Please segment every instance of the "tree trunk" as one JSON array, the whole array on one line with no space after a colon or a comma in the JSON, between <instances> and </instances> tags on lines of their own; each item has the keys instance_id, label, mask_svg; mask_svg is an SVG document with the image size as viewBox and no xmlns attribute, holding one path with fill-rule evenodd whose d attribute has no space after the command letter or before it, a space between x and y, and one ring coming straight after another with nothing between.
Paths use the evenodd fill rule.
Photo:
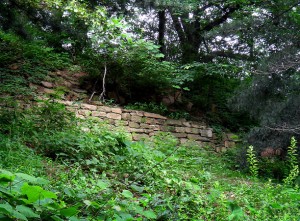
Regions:
<instances>
[{"instance_id":1,"label":"tree trunk","mask_svg":"<svg viewBox=\"0 0 300 221\"><path fill-rule=\"evenodd\" d=\"M104 71L102 83L102 92L99 97L100 102L101 101L104 101L104 99L106 92L106 85L105 87L106 83L107 68L106 62L104 66Z\"/></svg>"},{"instance_id":2,"label":"tree trunk","mask_svg":"<svg viewBox=\"0 0 300 221\"><path fill-rule=\"evenodd\" d=\"M159 34L158 38L158 42L160 46L160 52L165 55L166 51L165 44L165 35L166 19L166 11L164 10L160 10L159 12L158 10L159 25L158 29L159 27L158 33L159 31L158 35Z\"/></svg>"}]
</instances>

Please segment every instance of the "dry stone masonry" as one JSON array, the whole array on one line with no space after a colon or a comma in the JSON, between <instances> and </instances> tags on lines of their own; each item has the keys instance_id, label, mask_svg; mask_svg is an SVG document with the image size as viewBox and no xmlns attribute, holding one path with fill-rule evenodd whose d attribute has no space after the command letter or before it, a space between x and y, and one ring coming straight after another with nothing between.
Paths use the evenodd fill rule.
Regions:
<instances>
[{"instance_id":1,"label":"dry stone masonry","mask_svg":"<svg viewBox=\"0 0 300 221\"><path fill-rule=\"evenodd\" d=\"M79 79L87 74L81 72L75 74L71 74L67 71L58 71L50 74L49 76L61 79L54 81L54 78L51 82L43 81L38 85L32 84L28 85L40 95L39 99L47 99L47 94L49 95L55 94L58 88L68 88L60 100L56 101L65 105L68 110L75 112L77 117L84 119L92 117L108 121L111 125L116 126L121 125L125 127L125 130L131 133L134 140L139 140L150 137L161 131L165 132L169 132L179 139L182 144L190 140L197 142L200 146L209 145L215 148L216 152L222 152L235 145L236 141L231 134L223 134L221 138L214 133L213 132L212 128L208 127L205 123L190 121L183 119L179 120L169 119L161 115L147 112L132 110L128 110L117 107L112 107L106 106L99 102L95 101L92 104L88 103L80 103L72 102L80 100L83 101L88 99L87 91L80 89ZM31 104L26 104L20 100L21 108L27 108L31 106ZM5 104L0 104L0 108L3 107L8 108ZM35 103L34 99L32 102Z\"/></svg>"},{"instance_id":2,"label":"dry stone masonry","mask_svg":"<svg viewBox=\"0 0 300 221\"><path fill-rule=\"evenodd\" d=\"M123 109L118 107L110 107L102 105L97 105L82 103L83 104L74 103L71 101L58 101L61 103L65 104L68 110L75 111L77 117L83 119L89 117L93 117L109 121L113 125L123 125L128 132L132 133L133 140L139 140L153 136L156 133L160 131L169 132L179 139L181 143L185 143L189 140L193 140L197 142L200 146L208 144L212 145L214 143L213 134L212 128L207 127L207 125L203 123L188 121L184 119L179 120L169 119L165 117L158 114L150 113L142 111L130 110Z\"/></svg>"}]
</instances>

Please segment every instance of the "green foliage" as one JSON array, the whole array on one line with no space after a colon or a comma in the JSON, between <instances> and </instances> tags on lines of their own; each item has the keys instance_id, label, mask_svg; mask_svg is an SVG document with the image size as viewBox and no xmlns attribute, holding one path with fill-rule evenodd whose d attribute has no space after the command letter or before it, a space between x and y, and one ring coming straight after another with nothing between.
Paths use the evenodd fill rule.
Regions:
<instances>
[{"instance_id":1,"label":"green foliage","mask_svg":"<svg viewBox=\"0 0 300 221\"><path fill-rule=\"evenodd\" d=\"M224 61L223 63L204 63L196 62L189 64L187 64L182 67L184 76L189 76L190 80L185 80L184 85L188 87L190 91L184 93L187 98L194 104L193 108L206 113L206 116L211 124L220 125L233 131L242 130L252 126L254 124L245 113L237 111L233 111L229 104L229 102L234 92L242 82L241 79L244 74L242 69L238 64L232 63L228 63Z\"/></svg>"},{"instance_id":2,"label":"green foliage","mask_svg":"<svg viewBox=\"0 0 300 221\"><path fill-rule=\"evenodd\" d=\"M253 180L242 176L236 172L228 170L223 160L208 148L201 148L193 143L188 143L184 146L178 146L178 140L169 134L162 133L142 142L132 142L129 135L120 128L111 129L109 124L92 119L81 121L71 121L68 113L61 105L46 101L44 105L25 112L14 112L0 117L5 127L1 131L0 149L4 155L9 157L5 164L1 159L1 167L8 168L15 173L1 172L0 181L1 203L3 207L0 211L2 217L14 219L23 215L28 220L35 220L37 216L45 220L182 220L186 219L201 220L266 220L274 218L281 220L293 220L299 213L298 202L300 198L299 192L295 189L288 189L281 185L261 182L257 179ZM27 160L33 164L23 162L24 157L16 159L20 150L29 156ZM31 174L37 174L48 177L49 183ZM38 165L31 156L41 153L35 160L40 159L42 166ZM57 124L52 118L62 121L65 117L63 124ZM7 162L14 159L11 164ZM44 157L49 156L54 160Z\"/></svg>"},{"instance_id":3,"label":"green foliage","mask_svg":"<svg viewBox=\"0 0 300 221\"><path fill-rule=\"evenodd\" d=\"M249 165L249 169L251 176L256 177L258 176L258 161L254 151L253 146L249 146L248 150L247 151L247 161Z\"/></svg>"},{"instance_id":4,"label":"green foliage","mask_svg":"<svg viewBox=\"0 0 300 221\"><path fill-rule=\"evenodd\" d=\"M299 175L299 167L297 149L297 142L294 136L293 138L292 136L290 146L288 147L287 156L287 160L286 160L288 165L286 167L288 171L286 178L283 180L284 184L288 185L292 185L295 181Z\"/></svg>"},{"instance_id":5,"label":"green foliage","mask_svg":"<svg viewBox=\"0 0 300 221\"><path fill-rule=\"evenodd\" d=\"M64 69L70 67L70 61L67 54L61 53L55 53L53 49L47 46L45 42L36 40L34 41L25 41L11 33L6 33L0 30L0 48L1 52L0 59L0 64L1 68L0 75L1 83L0 94L7 94L21 98L22 96L32 94L32 91L28 88L29 83L37 83L46 77L49 72L59 69Z\"/></svg>"},{"instance_id":6,"label":"green foliage","mask_svg":"<svg viewBox=\"0 0 300 221\"><path fill-rule=\"evenodd\" d=\"M169 134L162 133L142 142L132 142L129 135L119 128L111 128L109 124L92 119L84 121L78 120L61 105L48 101L40 101L40 107L19 111L17 105L9 105L13 110L0 108L0 166L14 172L0 171L0 219L7 220L188 220L296 220L299 215L299 189L287 187L292 186L299 173L296 152L296 143L293 139L288 154L289 175L284 179L284 186L258 180L258 162L253 147L249 147L247 155L251 175L256 179L246 178L225 168L226 164L207 148L202 150L195 143L179 146L177 140ZM295 43L298 20L298 6L290 10L288 3L265 4L262 0L253 2L239 0L222 3L219 8L213 3L190 1L175 1L169 12L176 30L167 30L178 34L174 39L171 33L165 40L175 41L168 49L182 46L180 51L176 48L176 55L172 59L176 62L160 61L165 56L159 51L160 47L135 35L127 34L135 31L122 18L110 17L104 5L109 1L101 2L101 6L96 6L95 1L31 0L5 0L0 2L0 83L1 104L10 103L32 93L27 86L31 83L38 83L51 71L70 67L71 61L82 66L98 80L104 64L109 68L107 85L134 102L138 100L147 101L154 95L160 95L172 88L182 91L184 99L191 100L197 109L211 112L210 121L234 128L238 128L240 123L249 125L249 119L238 113L231 112L226 103L240 83L248 62L233 62L234 58L241 59L249 53L252 60L252 48L260 57L286 45ZM271 116L290 123L297 122L299 79L297 68L276 76L268 77L252 82L251 92L260 90L259 103L252 99L246 99L251 109L260 113L270 109L284 111ZM137 108L166 113L166 108L159 105L139 103ZM182 67L175 63L181 58L185 61L206 61L188 64ZM266 28L257 35L251 30L256 30L257 23L262 23ZM225 56L230 55L230 59L217 59L213 55L223 51ZM175 118L186 117L186 113L176 112L168 115ZM47 176L51 182L47 183L36 175ZM273 21L266 27L269 18L277 18L281 21ZM182 40L181 32L193 40ZM176 25L176 16L180 16L180 26ZM269 104L275 101L279 104L276 108ZM251 47L251 39L253 44L256 39L256 47ZM269 32L269 26L277 32ZM237 35L233 29L242 31ZM267 11L271 16L264 17ZM221 42L215 36L222 37ZM233 38L238 44L232 44ZM269 88L269 81L274 84ZM227 44L226 35L230 40ZM271 159L265 162L273 163Z\"/></svg>"},{"instance_id":7,"label":"green foliage","mask_svg":"<svg viewBox=\"0 0 300 221\"><path fill-rule=\"evenodd\" d=\"M159 104L157 104L153 102L141 103L143 102L137 102L133 104L129 104L125 106L126 109L137 110L145 111L148 112L155 113L174 119L179 119L183 118L186 119L190 119L190 114L184 111L179 111L173 112L169 111L167 107L161 103Z\"/></svg>"},{"instance_id":8,"label":"green foliage","mask_svg":"<svg viewBox=\"0 0 300 221\"><path fill-rule=\"evenodd\" d=\"M53 192L47 190L42 187L49 183L48 181L42 178L31 176L27 174L21 173L16 173L14 174L8 171L4 170L0 170L0 219L5 220L32 220L41 219L54 220L61 219L58 217L70 217L78 213L76 209L74 214L66 213L66 212L73 208L66 208L64 201L59 201L57 195Z\"/></svg>"},{"instance_id":9,"label":"green foliage","mask_svg":"<svg viewBox=\"0 0 300 221\"><path fill-rule=\"evenodd\" d=\"M291 142L288 148L287 153L287 161L289 170L295 169L293 168L298 165L298 161L297 146L297 142L294 136L293 138L292 136L291 141Z\"/></svg>"},{"instance_id":10,"label":"green foliage","mask_svg":"<svg viewBox=\"0 0 300 221\"><path fill-rule=\"evenodd\" d=\"M257 68L256 73L249 81L244 83L240 89L236 92L236 96L232 103L237 109L247 111L253 119L255 119L258 123L257 127L252 129L248 135L248 142L258 147L262 150L268 147L279 148L287 147L289 145L291 136L295 136L296 139L300 139L297 127L299 121L298 108L300 99L299 98L299 63L295 61L299 52L299 48L293 47L294 48L287 47L282 52L274 53L269 57L262 60ZM260 138L264 136L264 140Z\"/></svg>"},{"instance_id":11,"label":"green foliage","mask_svg":"<svg viewBox=\"0 0 300 221\"><path fill-rule=\"evenodd\" d=\"M283 180L284 184L288 186L292 186L297 178L299 177L299 169L298 165L295 165L290 171L288 176Z\"/></svg>"}]
</instances>

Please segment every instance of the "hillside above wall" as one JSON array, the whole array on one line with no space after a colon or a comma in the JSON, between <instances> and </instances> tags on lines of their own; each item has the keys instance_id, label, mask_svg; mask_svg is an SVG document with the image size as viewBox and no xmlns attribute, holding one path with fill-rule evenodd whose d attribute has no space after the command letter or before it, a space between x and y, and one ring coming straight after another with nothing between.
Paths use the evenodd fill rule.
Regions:
<instances>
[{"instance_id":1,"label":"hillside above wall","mask_svg":"<svg viewBox=\"0 0 300 221\"><path fill-rule=\"evenodd\" d=\"M217 152L224 151L235 144L230 134L226 135L221 138L215 134L212 128L204 122L194 121L188 121L185 119L174 120L158 114L134 110L129 110L116 106L107 106L98 101L89 102L89 96L86 90L80 89L80 81L85 75L85 73L70 73L67 71L57 71L50 74L46 81L43 81L39 84L30 84L30 87L35 90L41 100L51 97L60 103L64 104L68 110L74 112L77 117L83 119L91 118L96 118L104 121L108 121L112 126L122 126L128 132L132 134L132 139L136 141L151 137L160 131L165 132L169 132L179 139L180 143L191 141L197 142L198 146L206 146L208 145L214 148Z\"/></svg>"}]
</instances>

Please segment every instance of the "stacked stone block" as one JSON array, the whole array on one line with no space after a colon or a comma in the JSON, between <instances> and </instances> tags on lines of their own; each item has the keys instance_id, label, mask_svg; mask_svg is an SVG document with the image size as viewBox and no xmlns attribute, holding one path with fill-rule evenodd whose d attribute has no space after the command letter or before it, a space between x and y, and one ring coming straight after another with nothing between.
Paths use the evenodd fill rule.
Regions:
<instances>
[{"instance_id":1,"label":"stacked stone block","mask_svg":"<svg viewBox=\"0 0 300 221\"><path fill-rule=\"evenodd\" d=\"M123 125L127 131L131 133L134 140L139 140L150 137L157 133L161 131L165 132L169 132L179 139L182 144L190 140L196 141L200 145L210 144L210 145L214 143L212 129L206 126L206 124L197 122L190 121L186 121L185 119L176 120L167 118L158 114L151 113L142 111L130 110L123 109L118 107L110 107L102 105L96 105L83 103L81 104L77 104L70 101L58 101L61 103L65 104L68 110L75 111L77 117L84 119L88 117L93 117L109 121L113 125Z\"/></svg>"}]
</instances>

